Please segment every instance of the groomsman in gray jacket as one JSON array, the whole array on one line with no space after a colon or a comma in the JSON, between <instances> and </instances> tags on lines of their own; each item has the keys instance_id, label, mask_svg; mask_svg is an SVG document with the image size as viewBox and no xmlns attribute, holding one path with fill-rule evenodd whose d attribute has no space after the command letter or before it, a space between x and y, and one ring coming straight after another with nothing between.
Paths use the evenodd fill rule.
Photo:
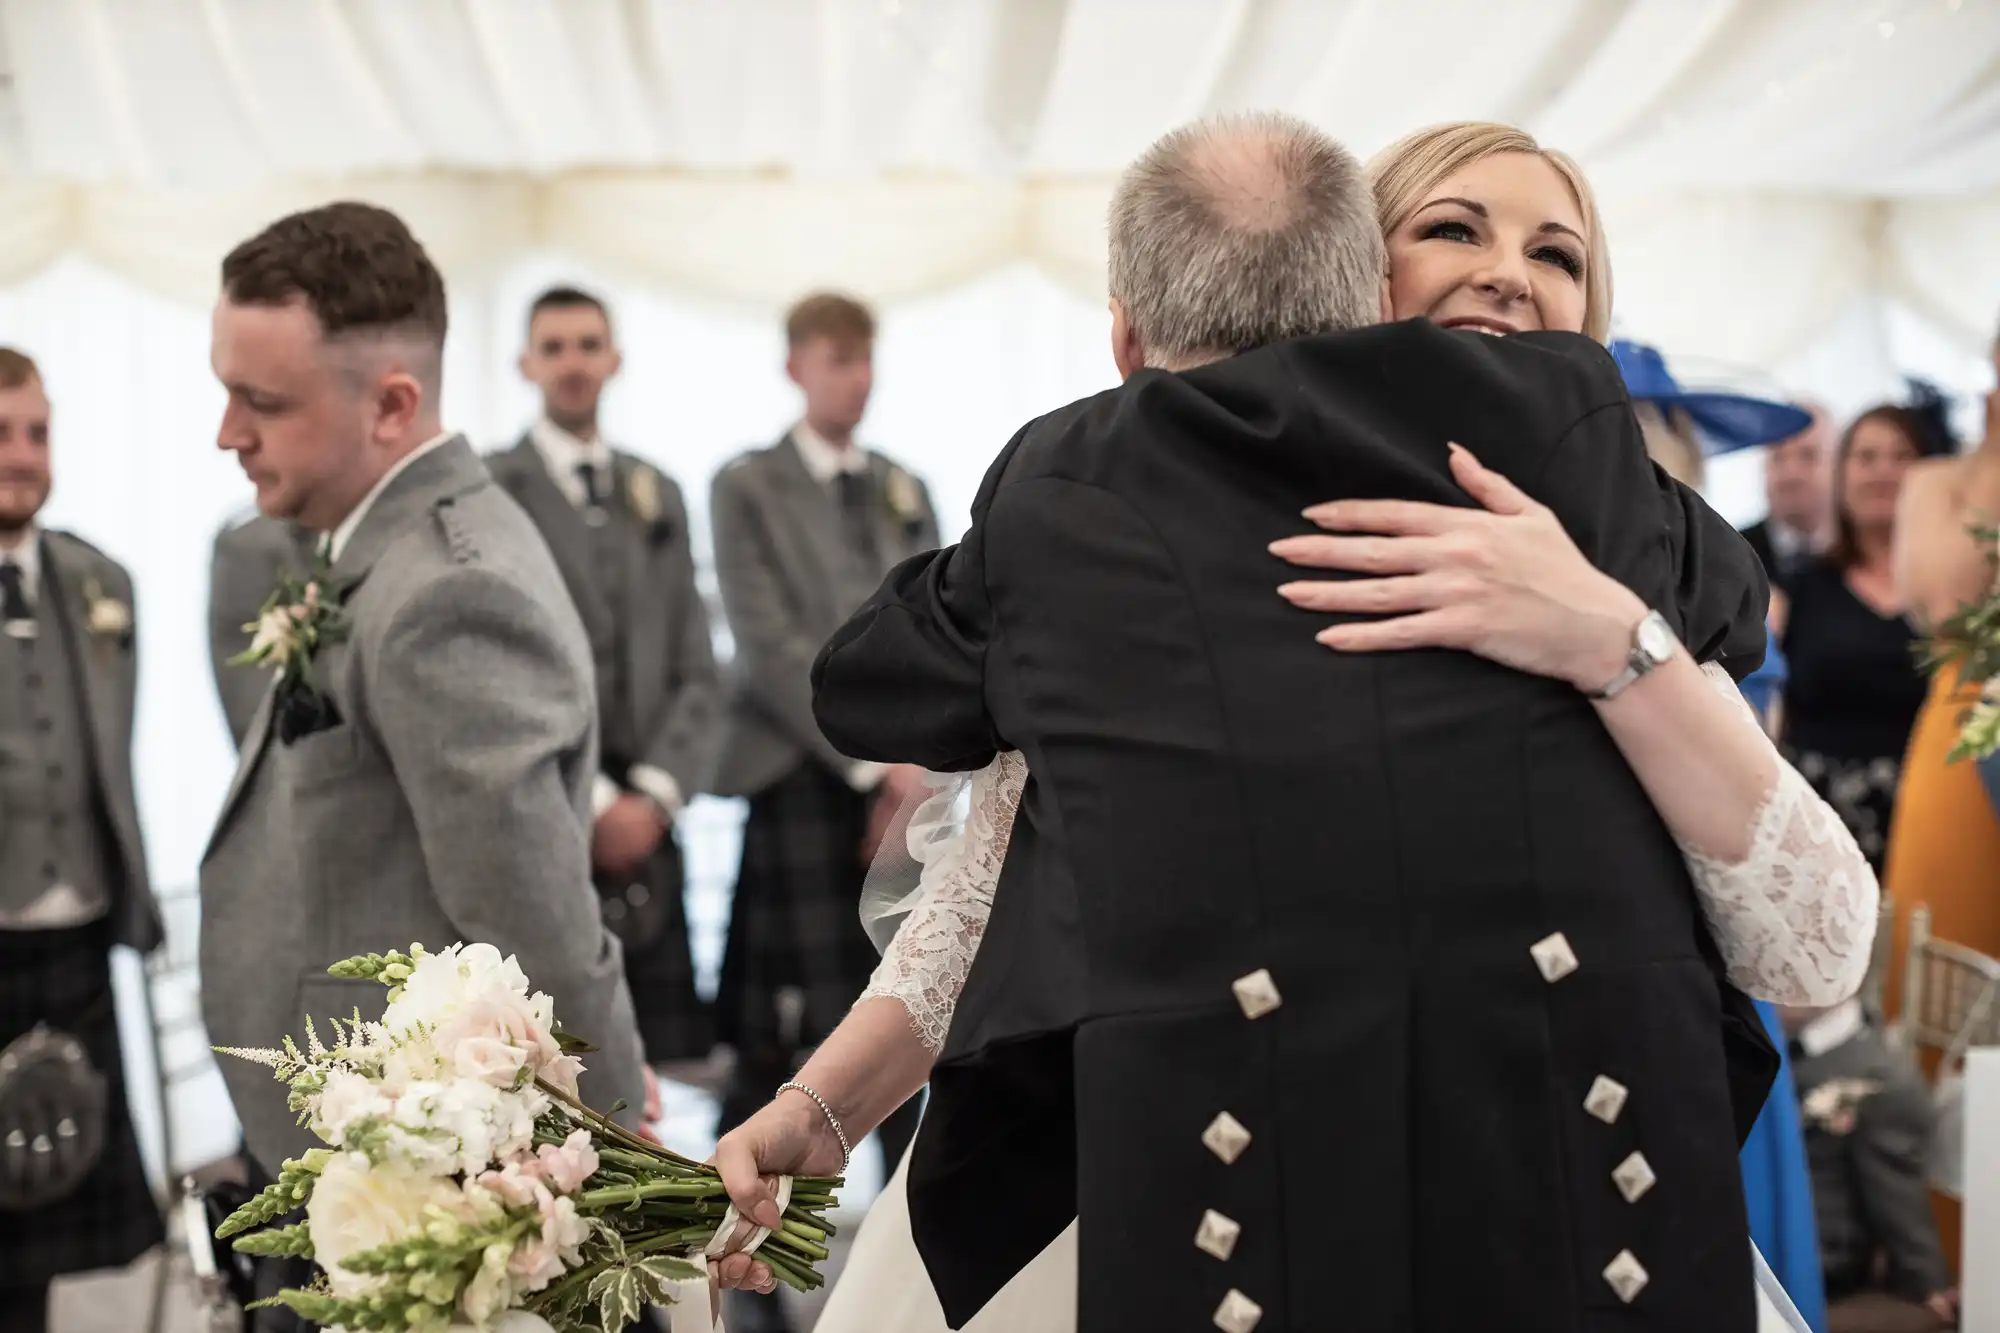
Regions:
<instances>
[{"instance_id":1,"label":"groomsman in gray jacket","mask_svg":"<svg viewBox=\"0 0 2000 1333\"><path fill-rule=\"evenodd\" d=\"M314 596L293 602L321 634L306 671L280 672L252 720L201 868L203 1014L213 1043L262 1048L301 1030L305 1017L380 1012L381 988L327 976L330 962L374 949L480 941L516 957L537 988L554 996L564 1026L597 1042L581 1090L593 1106L644 1102L643 1060L617 942L604 927L590 879L589 794L598 770L597 711L590 644L546 544L463 437L440 427L438 403L447 308L440 274L398 218L368 204L338 203L281 219L226 257L213 322L212 366L228 394L218 439L254 482L260 511L327 536L325 565L315 558ZM255 1163L269 1173L310 1143L265 1068L228 1058L220 1063Z\"/></svg>"},{"instance_id":2,"label":"groomsman in gray jacket","mask_svg":"<svg viewBox=\"0 0 2000 1333\"><path fill-rule=\"evenodd\" d=\"M113 944L148 952L161 941L161 920L150 889L135 800L131 758L137 673L132 581L125 568L79 537L41 525L40 512L51 491L51 412L39 370L25 354L0 346L0 1200L0 1303L0 1331L46 1333L49 1283L60 1275L126 1265L163 1238L128 1109L108 958ZM66 1066L53 1034L72 1039L104 1081L102 1106L48 1074Z\"/></svg>"},{"instance_id":3,"label":"groomsman in gray jacket","mask_svg":"<svg viewBox=\"0 0 2000 1333\"><path fill-rule=\"evenodd\" d=\"M547 542L588 634L596 673L601 755L592 795L592 861L605 920L623 943L627 976L648 1056L655 1062L704 1059L715 1042L709 1013L696 992L683 903L685 871L673 825L687 801L710 784L720 741L720 692L707 613L697 587L686 505L675 481L635 455L613 449L599 433L599 400L621 364L608 309L600 299L573 287L546 290L531 306L520 370L542 393L543 415L513 447L488 457L489 470L527 513Z\"/></svg>"},{"instance_id":4,"label":"groomsman in gray jacket","mask_svg":"<svg viewBox=\"0 0 2000 1333\"><path fill-rule=\"evenodd\" d=\"M225 718L235 744L241 745L269 683L268 674L235 661L250 644L249 629L282 579L303 577L310 568L317 535L294 523L264 517L253 508L236 515L218 532L213 544L210 575L209 626L212 670Z\"/></svg>"},{"instance_id":5,"label":"groomsman in gray jacket","mask_svg":"<svg viewBox=\"0 0 2000 1333\"><path fill-rule=\"evenodd\" d=\"M890 817L921 781L920 770L857 763L840 754L820 732L811 711L810 667L819 649L897 562L938 545L938 526L927 489L911 472L855 442L872 386L873 316L844 295L818 294L801 301L787 316L788 374L803 392L803 418L772 446L742 455L724 467L713 484L712 513L718 580L735 647L727 727L716 791L750 799L717 1007L718 1026L739 1053L736 1075L722 1112L725 1131L765 1102L804 1052L831 1030L864 988L878 958L859 922L858 900L867 865ZM914 1104L882 1127L882 1143L893 1167L915 1127Z\"/></svg>"}]
</instances>

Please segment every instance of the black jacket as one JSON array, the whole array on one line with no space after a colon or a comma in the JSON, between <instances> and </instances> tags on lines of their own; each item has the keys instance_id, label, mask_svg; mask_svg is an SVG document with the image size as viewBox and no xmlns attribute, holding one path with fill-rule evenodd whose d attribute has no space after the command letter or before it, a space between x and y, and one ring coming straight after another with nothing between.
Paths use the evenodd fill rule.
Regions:
<instances>
[{"instance_id":1,"label":"black jacket","mask_svg":"<svg viewBox=\"0 0 2000 1333\"><path fill-rule=\"evenodd\" d=\"M1231 1289L1262 1307L1260 1330L1751 1330L1754 1308L1736 1149L1776 1065L1747 1001L1725 987L1678 850L1588 702L1569 687L1454 652L1334 655L1274 589L1295 572L1264 551L1314 501L1358 495L1469 504L1446 470L1446 441L1458 441L1555 510L1586 555L1666 614L1697 656L1746 675L1763 657L1766 581L1742 539L1648 461L1616 367L1601 346L1567 334L1494 339L1413 322L1276 345L1185 374L1152 372L1030 424L992 468L960 546L902 565L815 664L817 719L844 754L964 770L1018 747L1031 771L992 918L955 1017L910 1175L912 1223L948 1316L959 1324L1077 1210L1084 1332L1205 1329ZM1190 1244L1208 1209L1241 1225L1226 1262ZM1546 982L1529 948L1560 931L1582 966ZM1264 970L1283 1006L1249 1019L1231 984ZM1650 1275L1628 1309L1602 1274L1624 1250ZM1628 1204L1611 1173L1641 1150L1659 1182ZM1203 1143L1224 1111L1251 1134L1231 1163ZM1583 1109L1600 1075L1629 1089L1615 1124ZM1741 1055L1733 1089L1724 1046Z\"/></svg>"}]
</instances>

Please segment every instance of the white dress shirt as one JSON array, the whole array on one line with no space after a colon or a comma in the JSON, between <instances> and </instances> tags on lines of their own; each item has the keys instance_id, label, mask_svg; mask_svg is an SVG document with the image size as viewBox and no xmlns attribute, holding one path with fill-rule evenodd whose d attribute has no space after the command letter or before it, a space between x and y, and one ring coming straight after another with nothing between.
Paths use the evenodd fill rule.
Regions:
<instances>
[{"instance_id":1,"label":"white dress shirt","mask_svg":"<svg viewBox=\"0 0 2000 1333\"><path fill-rule=\"evenodd\" d=\"M554 482L573 506L581 510L588 500L578 468L586 464L595 467L603 485L608 487L612 481L614 462L613 452L601 437L586 440L544 418L529 429L528 436Z\"/></svg>"},{"instance_id":2,"label":"white dress shirt","mask_svg":"<svg viewBox=\"0 0 2000 1333\"><path fill-rule=\"evenodd\" d=\"M22 570L24 592L32 608L39 601L39 585L41 569L40 532L38 525L31 521L12 548L0 548L0 561L11 561Z\"/></svg>"},{"instance_id":3,"label":"white dress shirt","mask_svg":"<svg viewBox=\"0 0 2000 1333\"><path fill-rule=\"evenodd\" d=\"M790 436L809 474L824 486L830 486L841 474L866 474L870 468L869 453L857 445L837 446L824 438L802 419L791 429Z\"/></svg>"},{"instance_id":4,"label":"white dress shirt","mask_svg":"<svg viewBox=\"0 0 2000 1333\"><path fill-rule=\"evenodd\" d=\"M1865 1028L1867 1020L1859 998L1847 1000L1828 1009L1800 1027L1795 1037L1801 1051L1808 1057L1818 1057L1841 1046Z\"/></svg>"},{"instance_id":5,"label":"white dress shirt","mask_svg":"<svg viewBox=\"0 0 2000 1333\"><path fill-rule=\"evenodd\" d=\"M596 468L603 487L610 487L615 463L613 452L600 436L587 441L544 417L529 428L528 436L552 480L571 505L581 511L589 501L578 468L586 463ZM673 775L654 765L639 762L626 771L627 786L652 802L668 822L673 821L685 804L685 797ZM617 782L601 772L594 778L592 792L592 818L600 817L623 793Z\"/></svg>"},{"instance_id":6,"label":"white dress shirt","mask_svg":"<svg viewBox=\"0 0 2000 1333\"><path fill-rule=\"evenodd\" d=\"M809 474L823 486L829 487L843 474L864 475L870 470L869 454L856 444L842 448L829 442L802 419L791 430L790 437ZM858 792L872 791L880 784L886 771L886 765L868 761L852 761L844 776L852 789Z\"/></svg>"}]
</instances>

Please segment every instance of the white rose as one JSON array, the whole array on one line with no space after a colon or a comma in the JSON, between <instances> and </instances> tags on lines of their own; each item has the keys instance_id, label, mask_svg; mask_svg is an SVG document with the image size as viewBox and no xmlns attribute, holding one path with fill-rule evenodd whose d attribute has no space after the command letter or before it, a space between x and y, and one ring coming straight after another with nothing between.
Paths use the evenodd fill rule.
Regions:
<instances>
[{"instance_id":1,"label":"white rose","mask_svg":"<svg viewBox=\"0 0 2000 1333\"><path fill-rule=\"evenodd\" d=\"M311 1129L328 1144L342 1146L347 1125L366 1116L388 1118L393 1112L393 1103L368 1079L349 1070L333 1069L327 1076L324 1087L313 1109Z\"/></svg>"},{"instance_id":2,"label":"white rose","mask_svg":"<svg viewBox=\"0 0 2000 1333\"><path fill-rule=\"evenodd\" d=\"M346 1258L419 1233L427 1206L451 1207L460 1197L459 1189L447 1181L373 1167L358 1153L341 1153L332 1158L320 1173L307 1205L308 1230L316 1262L326 1270L334 1294L346 1299L367 1293L379 1279L346 1271L339 1265Z\"/></svg>"},{"instance_id":3,"label":"white rose","mask_svg":"<svg viewBox=\"0 0 2000 1333\"><path fill-rule=\"evenodd\" d=\"M499 992L468 1001L432 1037L441 1056L460 1077L478 1079L500 1087L513 1087L523 1067L538 1069L558 1052L539 1011L526 996Z\"/></svg>"},{"instance_id":4,"label":"white rose","mask_svg":"<svg viewBox=\"0 0 2000 1333\"><path fill-rule=\"evenodd\" d=\"M384 1012L383 1023L393 1031L404 1032L420 1023L433 1028L444 1027L465 1005L481 999L500 1000L515 999L545 1027L552 1021L552 1004L546 996L528 997L528 980L512 956L503 957L491 944L459 944L419 959L396 1001Z\"/></svg>"},{"instance_id":5,"label":"white rose","mask_svg":"<svg viewBox=\"0 0 2000 1333\"><path fill-rule=\"evenodd\" d=\"M103 636L127 633L132 627L131 611L125 603L109 597L99 597L89 602L88 621L90 631Z\"/></svg>"},{"instance_id":6,"label":"white rose","mask_svg":"<svg viewBox=\"0 0 2000 1333\"><path fill-rule=\"evenodd\" d=\"M284 607L275 607L260 615L250 646L251 652L268 653L267 660L283 667L290 659L294 645L292 619Z\"/></svg>"}]
</instances>

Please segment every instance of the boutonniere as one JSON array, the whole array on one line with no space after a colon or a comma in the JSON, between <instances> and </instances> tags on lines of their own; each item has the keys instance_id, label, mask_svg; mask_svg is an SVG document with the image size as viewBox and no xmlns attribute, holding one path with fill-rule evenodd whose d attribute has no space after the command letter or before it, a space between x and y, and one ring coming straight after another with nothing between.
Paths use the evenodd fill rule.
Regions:
<instances>
[{"instance_id":1,"label":"boutonniere","mask_svg":"<svg viewBox=\"0 0 2000 1333\"><path fill-rule=\"evenodd\" d=\"M657 522L661 513L661 499L660 478L653 469L643 464L639 464L632 467L628 475L627 486L627 500L634 514L644 522L650 524Z\"/></svg>"},{"instance_id":2,"label":"boutonniere","mask_svg":"<svg viewBox=\"0 0 2000 1333\"><path fill-rule=\"evenodd\" d=\"M1815 1125L1836 1136L1843 1136L1852 1132L1856 1124L1860 1104L1880 1090L1880 1082L1863 1079L1833 1079L1810 1090L1801 1100L1801 1114L1807 1123Z\"/></svg>"},{"instance_id":3,"label":"boutonniere","mask_svg":"<svg viewBox=\"0 0 2000 1333\"><path fill-rule=\"evenodd\" d=\"M127 603L107 594L97 580L91 579L85 582L86 622L89 633L101 637L122 640L131 633L133 621L131 608Z\"/></svg>"},{"instance_id":4,"label":"boutonniere","mask_svg":"<svg viewBox=\"0 0 2000 1333\"><path fill-rule=\"evenodd\" d=\"M923 519L923 506L921 489L913 476L901 468L892 466L888 473L885 486L885 498L892 513L899 522L910 528L920 526Z\"/></svg>"},{"instance_id":5,"label":"boutonniere","mask_svg":"<svg viewBox=\"0 0 2000 1333\"><path fill-rule=\"evenodd\" d=\"M349 627L343 601L352 584L332 578L328 561L323 554L315 558L313 571L305 578L283 578L255 621L242 627L252 636L248 649L231 660L231 665L270 667L277 675L273 704L275 721L281 741L287 742L340 724L339 708L316 680L315 665L322 647L346 638Z\"/></svg>"}]
</instances>

